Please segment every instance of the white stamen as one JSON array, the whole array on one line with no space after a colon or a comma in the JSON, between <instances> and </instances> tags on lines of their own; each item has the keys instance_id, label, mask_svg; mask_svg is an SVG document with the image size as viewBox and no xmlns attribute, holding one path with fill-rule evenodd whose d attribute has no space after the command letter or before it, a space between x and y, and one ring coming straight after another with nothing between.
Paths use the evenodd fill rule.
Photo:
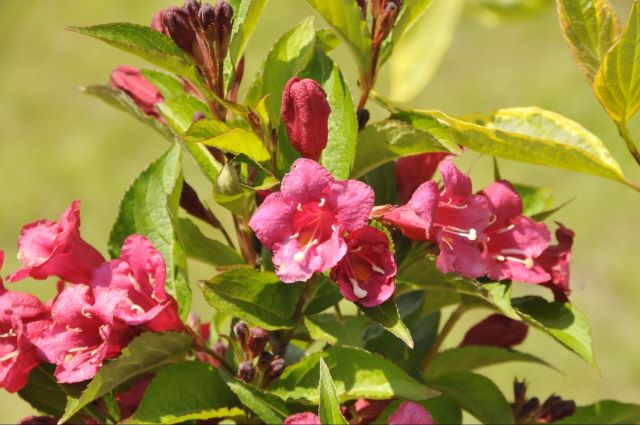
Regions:
<instances>
[{"instance_id":1,"label":"white stamen","mask_svg":"<svg viewBox=\"0 0 640 425\"><path fill-rule=\"evenodd\" d=\"M302 207L301 203L298 203L297 208L296 207L297 211L302 212Z\"/></svg>"},{"instance_id":2,"label":"white stamen","mask_svg":"<svg viewBox=\"0 0 640 425\"><path fill-rule=\"evenodd\" d=\"M144 313L144 311L142 307L136 304L132 304L130 307L130 309L138 314L140 314Z\"/></svg>"},{"instance_id":3,"label":"white stamen","mask_svg":"<svg viewBox=\"0 0 640 425\"><path fill-rule=\"evenodd\" d=\"M501 254L510 255L521 255L526 256L526 255L522 250L518 249L504 249L500 251Z\"/></svg>"},{"instance_id":4,"label":"white stamen","mask_svg":"<svg viewBox=\"0 0 640 425\"><path fill-rule=\"evenodd\" d=\"M372 264L371 266L373 271L384 275L385 273L385 271L381 268L375 264Z\"/></svg>"},{"instance_id":5,"label":"white stamen","mask_svg":"<svg viewBox=\"0 0 640 425\"><path fill-rule=\"evenodd\" d=\"M326 202L325 198L321 198L320 202L319 202L318 206L322 208L325 204Z\"/></svg>"},{"instance_id":6,"label":"white stamen","mask_svg":"<svg viewBox=\"0 0 640 425\"><path fill-rule=\"evenodd\" d=\"M467 205L466 204L458 205L454 205L453 202L452 198L449 198L446 202L441 205L442 206L451 208L456 209L466 209L467 207Z\"/></svg>"},{"instance_id":7,"label":"white stamen","mask_svg":"<svg viewBox=\"0 0 640 425\"><path fill-rule=\"evenodd\" d=\"M499 261L501 261L501 262L506 260L506 258L502 255L495 255L494 258Z\"/></svg>"},{"instance_id":8,"label":"white stamen","mask_svg":"<svg viewBox=\"0 0 640 425\"><path fill-rule=\"evenodd\" d=\"M155 286L155 280L154 276L150 273L148 275L148 279L151 286Z\"/></svg>"},{"instance_id":9,"label":"white stamen","mask_svg":"<svg viewBox=\"0 0 640 425\"><path fill-rule=\"evenodd\" d=\"M516 257L510 256L496 255L492 257L497 260L502 262L505 261L509 261L518 263L522 264L528 269L532 269L535 265L535 264L532 258L528 257L524 258L526 259L521 259ZM505 250L503 251L507 251L509 250Z\"/></svg>"},{"instance_id":10,"label":"white stamen","mask_svg":"<svg viewBox=\"0 0 640 425\"><path fill-rule=\"evenodd\" d=\"M142 292L142 290L138 282L130 272L128 275L130 282L136 291Z\"/></svg>"},{"instance_id":11,"label":"white stamen","mask_svg":"<svg viewBox=\"0 0 640 425\"><path fill-rule=\"evenodd\" d=\"M65 328L68 331L80 333L82 332L82 329L80 328L76 328L69 326L71 325L66 325Z\"/></svg>"},{"instance_id":12,"label":"white stamen","mask_svg":"<svg viewBox=\"0 0 640 425\"><path fill-rule=\"evenodd\" d=\"M293 239L297 239L299 237L299 233L294 233L296 234L291 235L289 239L291 240Z\"/></svg>"},{"instance_id":13,"label":"white stamen","mask_svg":"<svg viewBox=\"0 0 640 425\"><path fill-rule=\"evenodd\" d=\"M69 349L67 352L70 354L78 352L80 352L88 350L88 347L84 346L85 347L77 347Z\"/></svg>"},{"instance_id":14,"label":"white stamen","mask_svg":"<svg viewBox=\"0 0 640 425\"><path fill-rule=\"evenodd\" d=\"M469 233L467 237L469 240L473 241L477 240L477 232L475 228L471 228L470 230L469 228Z\"/></svg>"},{"instance_id":15,"label":"white stamen","mask_svg":"<svg viewBox=\"0 0 640 425\"><path fill-rule=\"evenodd\" d=\"M14 329L10 328L9 331L3 334L0 334L0 338L12 337L16 336Z\"/></svg>"},{"instance_id":16,"label":"white stamen","mask_svg":"<svg viewBox=\"0 0 640 425\"><path fill-rule=\"evenodd\" d=\"M89 312L85 310L85 307L82 307L81 312L81 313L84 317L89 319L93 318L93 315Z\"/></svg>"},{"instance_id":17,"label":"white stamen","mask_svg":"<svg viewBox=\"0 0 640 425\"><path fill-rule=\"evenodd\" d=\"M351 250L350 252L352 253L356 253L361 251L362 250L362 246L358 246L357 248Z\"/></svg>"},{"instance_id":18,"label":"white stamen","mask_svg":"<svg viewBox=\"0 0 640 425\"><path fill-rule=\"evenodd\" d=\"M499 234L505 233L515 228L515 225L513 224L510 225L504 228L497 231L496 233Z\"/></svg>"},{"instance_id":19,"label":"white stamen","mask_svg":"<svg viewBox=\"0 0 640 425\"><path fill-rule=\"evenodd\" d=\"M334 233L337 229L337 227L335 225L331 225L331 228L333 232L334 230Z\"/></svg>"},{"instance_id":20,"label":"white stamen","mask_svg":"<svg viewBox=\"0 0 640 425\"><path fill-rule=\"evenodd\" d=\"M90 353L91 356L95 356L95 354L100 350L97 348L93 350Z\"/></svg>"},{"instance_id":21,"label":"white stamen","mask_svg":"<svg viewBox=\"0 0 640 425\"><path fill-rule=\"evenodd\" d=\"M357 298L361 299L367 296L369 292L365 290L360 287L356 279L350 278L350 282L352 286L354 294Z\"/></svg>"},{"instance_id":22,"label":"white stamen","mask_svg":"<svg viewBox=\"0 0 640 425\"><path fill-rule=\"evenodd\" d=\"M476 229L472 228L467 231L463 229L453 226L439 226L446 232L459 236L466 238L471 241L476 241L478 236Z\"/></svg>"},{"instance_id":23,"label":"white stamen","mask_svg":"<svg viewBox=\"0 0 640 425\"><path fill-rule=\"evenodd\" d=\"M298 263L300 263L304 260L305 254L305 250L297 252L297 253L294 255L293 260Z\"/></svg>"},{"instance_id":24,"label":"white stamen","mask_svg":"<svg viewBox=\"0 0 640 425\"><path fill-rule=\"evenodd\" d=\"M497 221L497 216L494 214L492 214L489 220L488 226L492 225L493 224Z\"/></svg>"},{"instance_id":25,"label":"white stamen","mask_svg":"<svg viewBox=\"0 0 640 425\"><path fill-rule=\"evenodd\" d=\"M442 240L448 247L450 251L453 251L453 247L451 243L445 238L447 237L443 237Z\"/></svg>"},{"instance_id":26,"label":"white stamen","mask_svg":"<svg viewBox=\"0 0 640 425\"><path fill-rule=\"evenodd\" d=\"M0 363L15 358L19 355L19 351L17 350L7 354L0 358Z\"/></svg>"}]
</instances>

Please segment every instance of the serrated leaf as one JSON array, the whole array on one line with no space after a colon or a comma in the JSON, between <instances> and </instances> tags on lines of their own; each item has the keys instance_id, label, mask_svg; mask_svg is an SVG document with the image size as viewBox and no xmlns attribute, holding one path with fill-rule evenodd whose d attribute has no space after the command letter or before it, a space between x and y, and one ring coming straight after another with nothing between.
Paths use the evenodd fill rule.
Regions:
<instances>
[{"instance_id":1,"label":"serrated leaf","mask_svg":"<svg viewBox=\"0 0 640 425\"><path fill-rule=\"evenodd\" d=\"M146 424L151 423L172 424L190 421L239 416L244 414L234 394L220 377L217 370L209 364L197 361L187 361L163 367L156 375L149 385L139 406L132 417L123 422L129 424Z\"/></svg>"},{"instance_id":2,"label":"serrated leaf","mask_svg":"<svg viewBox=\"0 0 640 425\"><path fill-rule=\"evenodd\" d=\"M457 372L436 377L427 381L427 385L455 401L460 407L468 412L483 423L494 424L513 424L514 420L509 403L507 401L496 385L490 380L483 376L467 372Z\"/></svg>"},{"instance_id":3,"label":"serrated leaf","mask_svg":"<svg viewBox=\"0 0 640 425\"><path fill-rule=\"evenodd\" d=\"M263 143L254 132L240 128L234 128L215 137L201 141L205 145L214 147L223 151L232 153L237 155L242 154L259 163L267 161L271 158L269 152L265 147Z\"/></svg>"},{"instance_id":4,"label":"serrated leaf","mask_svg":"<svg viewBox=\"0 0 640 425\"><path fill-rule=\"evenodd\" d=\"M110 23L98 25L81 27L67 27L68 30L76 32L96 38L120 49L138 56L153 64L172 72L196 80L197 70L191 59L167 36L149 27L130 23Z\"/></svg>"},{"instance_id":5,"label":"serrated leaf","mask_svg":"<svg viewBox=\"0 0 640 425\"><path fill-rule=\"evenodd\" d=\"M427 117L433 119L446 126L459 144L472 150L492 156L586 173L624 182L624 178L619 165L611 155L602 141L579 124L553 112L534 107L505 109L499 110L487 117L480 117L473 123L454 118L438 111L404 111L394 116L421 128L424 122L419 119Z\"/></svg>"},{"instance_id":6,"label":"serrated leaf","mask_svg":"<svg viewBox=\"0 0 640 425\"><path fill-rule=\"evenodd\" d=\"M604 58L593 83L593 88L600 102L613 120L619 123L624 122L634 115L640 107L640 0L635 0L633 6L629 20L621 37L609 51Z\"/></svg>"},{"instance_id":7,"label":"serrated leaf","mask_svg":"<svg viewBox=\"0 0 640 425\"><path fill-rule=\"evenodd\" d=\"M187 256L214 266L224 266L244 264L244 260L234 249L219 241L210 239L204 235L196 225L190 220L186 218L179 218L178 231L179 237L185 248Z\"/></svg>"},{"instance_id":8,"label":"serrated leaf","mask_svg":"<svg viewBox=\"0 0 640 425\"><path fill-rule=\"evenodd\" d=\"M425 373L425 379L430 379L439 376L454 372L471 371L479 368L507 362L524 362L535 363L551 367L547 362L535 356L514 350L499 347L475 345L454 348L440 352L429 365Z\"/></svg>"},{"instance_id":9,"label":"serrated leaf","mask_svg":"<svg viewBox=\"0 0 640 425\"><path fill-rule=\"evenodd\" d=\"M338 395L342 402L359 398L378 399L386 399L394 397L407 398L417 400L423 400L435 395L432 391L409 376L400 367L380 356L360 349L345 347L332 347L326 351L307 357L298 363L287 367L282 377L269 388L272 393L286 400L298 400L317 404L319 400L317 385L319 378L318 364L321 356L326 363L335 384Z\"/></svg>"},{"instance_id":10,"label":"serrated leaf","mask_svg":"<svg viewBox=\"0 0 640 425\"><path fill-rule=\"evenodd\" d=\"M595 365L592 349L591 331L586 317L571 304L558 302L551 302L536 296L529 296L520 298L514 298L512 302L518 313L527 323L542 330L550 335L559 342L582 358L591 365Z\"/></svg>"},{"instance_id":11,"label":"serrated leaf","mask_svg":"<svg viewBox=\"0 0 640 425\"><path fill-rule=\"evenodd\" d=\"M325 341L332 345L341 345L362 348L363 344L362 337L363 329L368 323L368 319L362 316L338 318L333 314L319 314L304 316L304 323L311 337L315 340Z\"/></svg>"},{"instance_id":12,"label":"serrated leaf","mask_svg":"<svg viewBox=\"0 0 640 425\"><path fill-rule=\"evenodd\" d=\"M229 53L232 63L236 65L243 54L246 46L257 25L259 19L269 0L231 0L230 3L234 12L234 18Z\"/></svg>"},{"instance_id":13,"label":"serrated leaf","mask_svg":"<svg viewBox=\"0 0 640 425\"><path fill-rule=\"evenodd\" d=\"M218 275L203 284L203 292L208 303L218 311L243 319L253 325L259 326L269 330L292 328L297 324L292 318L299 298L302 292L303 285L299 283L287 284L281 282L272 272L260 272L250 268L243 268Z\"/></svg>"},{"instance_id":14,"label":"serrated leaf","mask_svg":"<svg viewBox=\"0 0 640 425\"><path fill-rule=\"evenodd\" d=\"M332 424L347 425L348 423L342 414L340 408L340 401L337 395L337 391L328 368L326 364L322 358L319 359L319 372L320 376L318 392L319 390L319 412L320 422L323 424Z\"/></svg>"},{"instance_id":15,"label":"serrated leaf","mask_svg":"<svg viewBox=\"0 0 640 425\"><path fill-rule=\"evenodd\" d=\"M621 32L619 19L608 0L556 0L561 29L570 49L572 55L580 68L591 84L594 80L602 60L618 38Z\"/></svg>"},{"instance_id":16,"label":"serrated leaf","mask_svg":"<svg viewBox=\"0 0 640 425\"><path fill-rule=\"evenodd\" d=\"M124 348L120 356L104 366L93 379L78 398L69 397L65 412L58 423L63 423L67 421L88 404L137 376L143 375L162 366L176 361L187 354L193 342L192 338L186 334L173 332L164 334L144 333L137 337Z\"/></svg>"},{"instance_id":17,"label":"serrated leaf","mask_svg":"<svg viewBox=\"0 0 640 425\"><path fill-rule=\"evenodd\" d=\"M414 343L410 332L400 317L394 296L378 306L374 307L367 307L359 306L360 310L364 312L371 319L382 326L405 343L409 348L413 348Z\"/></svg>"},{"instance_id":18,"label":"serrated leaf","mask_svg":"<svg viewBox=\"0 0 640 425\"><path fill-rule=\"evenodd\" d=\"M263 421L267 424L275 424L282 423L284 419L291 414L287 406L281 399L238 380L223 370L220 370L220 375L230 388L236 395L244 406L252 411Z\"/></svg>"},{"instance_id":19,"label":"serrated leaf","mask_svg":"<svg viewBox=\"0 0 640 425\"><path fill-rule=\"evenodd\" d=\"M401 157L430 152L450 152L449 148L427 131L423 131L400 121L394 120L386 120L368 126L359 133L355 161L351 174L351 178L357 178L386 163Z\"/></svg>"},{"instance_id":20,"label":"serrated leaf","mask_svg":"<svg viewBox=\"0 0 640 425\"><path fill-rule=\"evenodd\" d=\"M596 424L634 424L640 422L640 405L627 403L622 403L610 400L605 400L586 406L578 407L573 415L567 418L555 422L553 423L566 425L581 424L585 425Z\"/></svg>"},{"instance_id":21,"label":"serrated leaf","mask_svg":"<svg viewBox=\"0 0 640 425\"><path fill-rule=\"evenodd\" d=\"M355 59L361 75L368 73L371 67L371 38L368 32L367 24L363 17L361 10L356 2L351 0L306 0L333 28L345 41L349 47Z\"/></svg>"},{"instance_id":22,"label":"serrated leaf","mask_svg":"<svg viewBox=\"0 0 640 425\"><path fill-rule=\"evenodd\" d=\"M165 287L178 303L181 316L184 320L189 313L191 294L186 277L186 260L184 249L177 238L175 228L178 218L179 199L183 182L180 146L175 142L172 147L161 157L150 165L133 183L125 194L121 202L118 217L112 229L109 242L109 252L113 258L119 257L122 244L129 235L136 233L146 236L163 256L167 271Z\"/></svg>"}]
</instances>

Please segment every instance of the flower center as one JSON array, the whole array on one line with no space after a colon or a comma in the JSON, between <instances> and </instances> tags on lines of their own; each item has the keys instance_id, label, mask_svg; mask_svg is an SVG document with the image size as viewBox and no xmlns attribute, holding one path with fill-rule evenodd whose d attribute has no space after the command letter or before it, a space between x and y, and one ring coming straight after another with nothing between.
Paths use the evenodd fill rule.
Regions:
<instances>
[{"instance_id":1,"label":"flower center","mask_svg":"<svg viewBox=\"0 0 640 425\"><path fill-rule=\"evenodd\" d=\"M324 197L319 201L315 201L304 204L298 204L293 219L293 226L294 233L289 239L297 239L301 250L294 255L293 259L297 262L303 262L309 250L314 246L324 242L330 239L332 234L336 229L337 222L333 212L326 207L326 201Z\"/></svg>"},{"instance_id":2,"label":"flower center","mask_svg":"<svg viewBox=\"0 0 640 425\"><path fill-rule=\"evenodd\" d=\"M494 255L493 258L501 262L505 261L509 261L519 263L524 265L528 269L532 269L535 264L533 259L525 254L522 250L516 249L503 249L499 251L499 254ZM514 255L522 256L523 258L515 257Z\"/></svg>"},{"instance_id":3,"label":"flower center","mask_svg":"<svg viewBox=\"0 0 640 425\"><path fill-rule=\"evenodd\" d=\"M16 337L16 334L13 328L10 328L6 333L0 334L0 338Z\"/></svg>"}]
</instances>

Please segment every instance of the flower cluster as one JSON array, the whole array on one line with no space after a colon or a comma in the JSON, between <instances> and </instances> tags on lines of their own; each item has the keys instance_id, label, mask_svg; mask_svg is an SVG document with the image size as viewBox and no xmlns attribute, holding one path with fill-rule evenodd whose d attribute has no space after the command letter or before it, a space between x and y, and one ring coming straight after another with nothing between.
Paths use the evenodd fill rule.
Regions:
<instances>
[{"instance_id":1,"label":"flower cluster","mask_svg":"<svg viewBox=\"0 0 640 425\"><path fill-rule=\"evenodd\" d=\"M119 259L108 261L80 236L79 202L75 200L58 221L37 221L23 227L18 244L22 268L9 276L8 281L15 282L29 277L40 280L55 277L60 279L58 295L51 302L44 304L31 295L7 290L2 286L0 292L0 386L11 392L17 391L25 385L30 371L42 361L56 365L55 376L59 383L73 383L91 379L101 367L104 360L116 357L132 338L143 331L161 332L185 330L175 301L165 290L165 264L162 256L147 239L140 235L131 235L124 242Z\"/></svg>"}]
</instances>

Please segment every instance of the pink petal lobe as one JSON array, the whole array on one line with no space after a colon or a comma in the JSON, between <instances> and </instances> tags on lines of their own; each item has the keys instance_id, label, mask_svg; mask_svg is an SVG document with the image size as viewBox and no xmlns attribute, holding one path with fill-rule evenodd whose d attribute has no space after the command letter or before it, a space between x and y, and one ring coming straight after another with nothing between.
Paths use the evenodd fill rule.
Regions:
<instances>
[{"instance_id":1,"label":"pink petal lobe","mask_svg":"<svg viewBox=\"0 0 640 425\"><path fill-rule=\"evenodd\" d=\"M366 225L370 214L374 204L375 195L372 188L364 183L356 180L334 181L328 188L327 200L328 204L334 208L336 220L343 226L344 230L353 231Z\"/></svg>"},{"instance_id":2,"label":"pink petal lobe","mask_svg":"<svg viewBox=\"0 0 640 425\"><path fill-rule=\"evenodd\" d=\"M522 215L523 208L521 198L512 185L506 181L503 180L495 182L481 192L488 200L490 208L497 218L497 221L491 226L502 227L508 224L510 220Z\"/></svg>"},{"instance_id":3,"label":"pink petal lobe","mask_svg":"<svg viewBox=\"0 0 640 425\"><path fill-rule=\"evenodd\" d=\"M270 249L276 243L285 239L294 233L291 226L293 213L297 205L286 203L283 194L279 192L268 195L258 209L251 218L249 225L254 231L259 240Z\"/></svg>"},{"instance_id":4,"label":"pink petal lobe","mask_svg":"<svg viewBox=\"0 0 640 425\"><path fill-rule=\"evenodd\" d=\"M288 416L284 421L284 425L319 425L321 424L319 416L311 412L302 412L304 413L299 413Z\"/></svg>"},{"instance_id":5,"label":"pink petal lobe","mask_svg":"<svg viewBox=\"0 0 640 425\"><path fill-rule=\"evenodd\" d=\"M281 185L281 193L292 203L306 203L315 200L319 200L324 196L323 191L329 184L335 181L329 172L323 167L315 161L302 158L295 161L292 166L290 171L283 177Z\"/></svg>"},{"instance_id":6,"label":"pink petal lobe","mask_svg":"<svg viewBox=\"0 0 640 425\"><path fill-rule=\"evenodd\" d=\"M401 403L397 411L392 414L388 420L388 425L434 425L435 423L430 413L419 404L414 402L406 401Z\"/></svg>"}]
</instances>

